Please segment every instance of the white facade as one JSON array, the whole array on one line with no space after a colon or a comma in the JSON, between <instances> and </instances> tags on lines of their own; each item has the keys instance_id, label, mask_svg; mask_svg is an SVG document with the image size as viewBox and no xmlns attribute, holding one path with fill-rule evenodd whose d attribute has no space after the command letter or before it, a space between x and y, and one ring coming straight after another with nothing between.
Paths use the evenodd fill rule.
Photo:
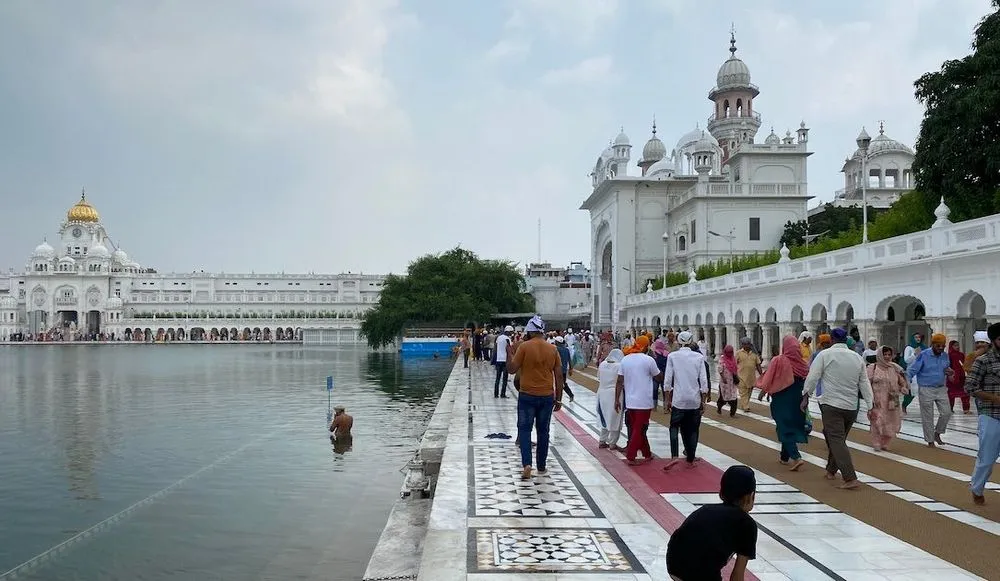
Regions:
<instances>
[{"instance_id":1,"label":"white facade","mask_svg":"<svg viewBox=\"0 0 1000 581\"><path fill-rule=\"evenodd\" d=\"M163 274L141 266L111 242L96 210L82 196L61 225L56 246L43 242L34 251L23 275L11 273L0 280L0 341L45 337L136 341L167 340L300 340L318 336L325 342L357 342L361 315L376 303L385 277L378 275L213 274L209 273Z\"/></svg>"},{"instance_id":2,"label":"white facade","mask_svg":"<svg viewBox=\"0 0 1000 581\"><path fill-rule=\"evenodd\" d=\"M574 262L567 268L554 267L549 263L530 263L525 271L525 279L527 290L535 299L535 311L547 320L557 320L586 316L589 312L583 313L579 310L589 305L591 297L591 272L580 262Z\"/></svg>"},{"instance_id":3,"label":"white facade","mask_svg":"<svg viewBox=\"0 0 1000 581\"><path fill-rule=\"evenodd\" d=\"M866 194L869 207L884 209L890 207L900 196L914 188L912 166L915 155L910 147L885 135L884 125L880 124L878 135L872 139L867 151L855 150L851 157L847 158L841 171L844 175L844 188L836 192L832 204L837 207L860 207ZM823 210L821 206L810 211L810 216ZM868 174L867 185L863 177Z\"/></svg>"},{"instance_id":4,"label":"white facade","mask_svg":"<svg viewBox=\"0 0 1000 581\"><path fill-rule=\"evenodd\" d=\"M794 136L789 130L782 139L772 130L762 143L754 142L762 121L754 102L760 90L750 82L749 68L737 56L733 37L728 60L723 63L709 96L714 108L705 130L697 128L683 136L669 153L657 134L656 124L639 161L640 175L628 175L631 145L623 131L600 155L591 174L593 191L580 208L591 212L593 263L592 324L596 329L623 325L620 313L625 297L645 287L647 279L658 278L666 272L690 272L702 264L739 254L763 252L776 248L786 222L802 220L807 216L807 188L808 128L801 122Z\"/></svg>"},{"instance_id":5,"label":"white facade","mask_svg":"<svg viewBox=\"0 0 1000 581\"><path fill-rule=\"evenodd\" d=\"M688 328L709 340L713 352L743 336L749 336L767 357L779 346L779 337L806 329L816 332L834 326L857 327L862 338L875 337L882 343L899 348L914 331L940 332L970 348L974 330L986 329L986 320L1000 319L1000 214L951 225L947 208L942 201L935 213L938 219L930 230L789 261L786 248L779 264L630 296L627 300L623 325L637 329Z\"/></svg>"}]
</instances>

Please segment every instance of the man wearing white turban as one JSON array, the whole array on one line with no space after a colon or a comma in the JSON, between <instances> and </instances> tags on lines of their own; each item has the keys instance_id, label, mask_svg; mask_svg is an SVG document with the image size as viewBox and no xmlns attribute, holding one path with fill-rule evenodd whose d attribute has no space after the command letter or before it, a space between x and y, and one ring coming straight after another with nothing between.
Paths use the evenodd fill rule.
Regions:
<instances>
[{"instance_id":1,"label":"man wearing white turban","mask_svg":"<svg viewBox=\"0 0 1000 581\"><path fill-rule=\"evenodd\" d=\"M613 349L600 364L598 370L599 387L597 393L597 413L602 425L599 448L609 448L620 451L625 451L617 444L620 438L622 425L622 414L616 410L616 384L621 360L625 354L619 349Z\"/></svg>"}]
</instances>

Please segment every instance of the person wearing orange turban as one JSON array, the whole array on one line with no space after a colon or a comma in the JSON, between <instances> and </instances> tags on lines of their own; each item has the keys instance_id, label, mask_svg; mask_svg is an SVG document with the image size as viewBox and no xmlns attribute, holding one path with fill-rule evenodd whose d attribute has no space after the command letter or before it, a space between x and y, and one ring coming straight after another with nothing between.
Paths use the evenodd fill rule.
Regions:
<instances>
[{"instance_id":1,"label":"person wearing orange turban","mask_svg":"<svg viewBox=\"0 0 1000 581\"><path fill-rule=\"evenodd\" d=\"M941 333L934 333L931 338L931 349L922 351L907 368L907 376L910 380L917 379L917 397L920 409L924 440L930 448L945 444L941 438L953 413L948 401L946 385L947 380L954 375L950 356L945 352L946 336ZM935 408L938 416L935 422Z\"/></svg>"}]
</instances>

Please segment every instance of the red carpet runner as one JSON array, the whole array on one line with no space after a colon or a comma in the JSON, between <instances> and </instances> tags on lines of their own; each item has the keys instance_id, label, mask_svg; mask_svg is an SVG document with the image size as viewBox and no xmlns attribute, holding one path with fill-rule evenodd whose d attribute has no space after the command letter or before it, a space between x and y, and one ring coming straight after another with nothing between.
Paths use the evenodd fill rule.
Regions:
<instances>
[{"instance_id":1,"label":"red carpet runner","mask_svg":"<svg viewBox=\"0 0 1000 581\"><path fill-rule=\"evenodd\" d=\"M602 466L613 476L641 507L665 530L671 535L683 522L685 517L659 495L663 493L718 493L722 471L703 460L695 469L680 465L665 473L662 468L666 461L658 458L652 462L636 467L630 466L616 455L606 450L598 448L598 442L588 431L565 412L552 414ZM747 581L759 581L749 570L746 575ZM724 570L723 578L727 580L731 570L731 564ZM667 550L663 547L664 556Z\"/></svg>"}]
</instances>

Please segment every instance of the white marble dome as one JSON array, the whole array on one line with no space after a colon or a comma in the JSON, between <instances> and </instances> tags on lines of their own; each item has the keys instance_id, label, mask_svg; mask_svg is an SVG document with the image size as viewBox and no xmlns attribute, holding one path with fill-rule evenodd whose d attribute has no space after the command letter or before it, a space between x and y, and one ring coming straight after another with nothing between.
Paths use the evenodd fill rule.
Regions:
<instances>
[{"instance_id":1,"label":"white marble dome","mask_svg":"<svg viewBox=\"0 0 1000 581\"><path fill-rule=\"evenodd\" d=\"M694 151L700 153L715 153L718 144L710 137L708 133L703 131L700 139L696 142Z\"/></svg>"},{"instance_id":2,"label":"white marble dome","mask_svg":"<svg viewBox=\"0 0 1000 581\"><path fill-rule=\"evenodd\" d=\"M908 146L900 142L885 135L884 128L880 128L879 134L871 140L868 150L868 155L871 156L882 153L903 153L911 156L915 155L913 150ZM856 149L853 157L860 159L862 153L860 149Z\"/></svg>"},{"instance_id":3,"label":"white marble dome","mask_svg":"<svg viewBox=\"0 0 1000 581\"><path fill-rule=\"evenodd\" d=\"M726 60L720 68L717 75L717 87L720 88L732 86L746 86L751 84L751 76L748 66L740 59L733 54L730 58Z\"/></svg>"},{"instance_id":4,"label":"white marble dome","mask_svg":"<svg viewBox=\"0 0 1000 581\"><path fill-rule=\"evenodd\" d=\"M679 151L684 149L688 146L697 142L702 138L704 131L702 130L696 125L695 129L687 133L679 139L675 149Z\"/></svg>"},{"instance_id":5,"label":"white marble dome","mask_svg":"<svg viewBox=\"0 0 1000 581\"><path fill-rule=\"evenodd\" d=\"M111 258L111 254L106 246L99 242L89 249L89 256L96 258L108 259Z\"/></svg>"},{"instance_id":6,"label":"white marble dome","mask_svg":"<svg viewBox=\"0 0 1000 581\"><path fill-rule=\"evenodd\" d=\"M630 146L630 141L627 135L622 130L614 140L614 145L619 146Z\"/></svg>"},{"instance_id":7,"label":"white marble dome","mask_svg":"<svg viewBox=\"0 0 1000 581\"><path fill-rule=\"evenodd\" d=\"M71 257L69 256L63 256L63 257L59 259L59 263L64 264L75 264L76 261Z\"/></svg>"},{"instance_id":8,"label":"white marble dome","mask_svg":"<svg viewBox=\"0 0 1000 581\"><path fill-rule=\"evenodd\" d=\"M767 145L776 145L781 143L781 138L775 133L773 127L770 133L767 137L764 142Z\"/></svg>"},{"instance_id":9,"label":"white marble dome","mask_svg":"<svg viewBox=\"0 0 1000 581\"><path fill-rule=\"evenodd\" d=\"M675 167L673 162L667 158L663 158L651 165L648 169L646 175L648 177L654 177L658 176L663 177L668 177L672 176L675 170Z\"/></svg>"},{"instance_id":10,"label":"white marble dome","mask_svg":"<svg viewBox=\"0 0 1000 581\"><path fill-rule=\"evenodd\" d=\"M665 144L654 134L643 147L642 156L642 161L646 162L650 161L655 162L664 158L667 154Z\"/></svg>"},{"instance_id":11,"label":"white marble dome","mask_svg":"<svg viewBox=\"0 0 1000 581\"><path fill-rule=\"evenodd\" d=\"M55 251L53 247L46 242L48 241L42 241L44 242L36 247L33 253L33 258L38 258L51 259L55 257Z\"/></svg>"},{"instance_id":12,"label":"white marble dome","mask_svg":"<svg viewBox=\"0 0 1000 581\"><path fill-rule=\"evenodd\" d=\"M122 265L127 265L129 258L126 252L119 248L112 254L112 258L117 262Z\"/></svg>"}]
</instances>

